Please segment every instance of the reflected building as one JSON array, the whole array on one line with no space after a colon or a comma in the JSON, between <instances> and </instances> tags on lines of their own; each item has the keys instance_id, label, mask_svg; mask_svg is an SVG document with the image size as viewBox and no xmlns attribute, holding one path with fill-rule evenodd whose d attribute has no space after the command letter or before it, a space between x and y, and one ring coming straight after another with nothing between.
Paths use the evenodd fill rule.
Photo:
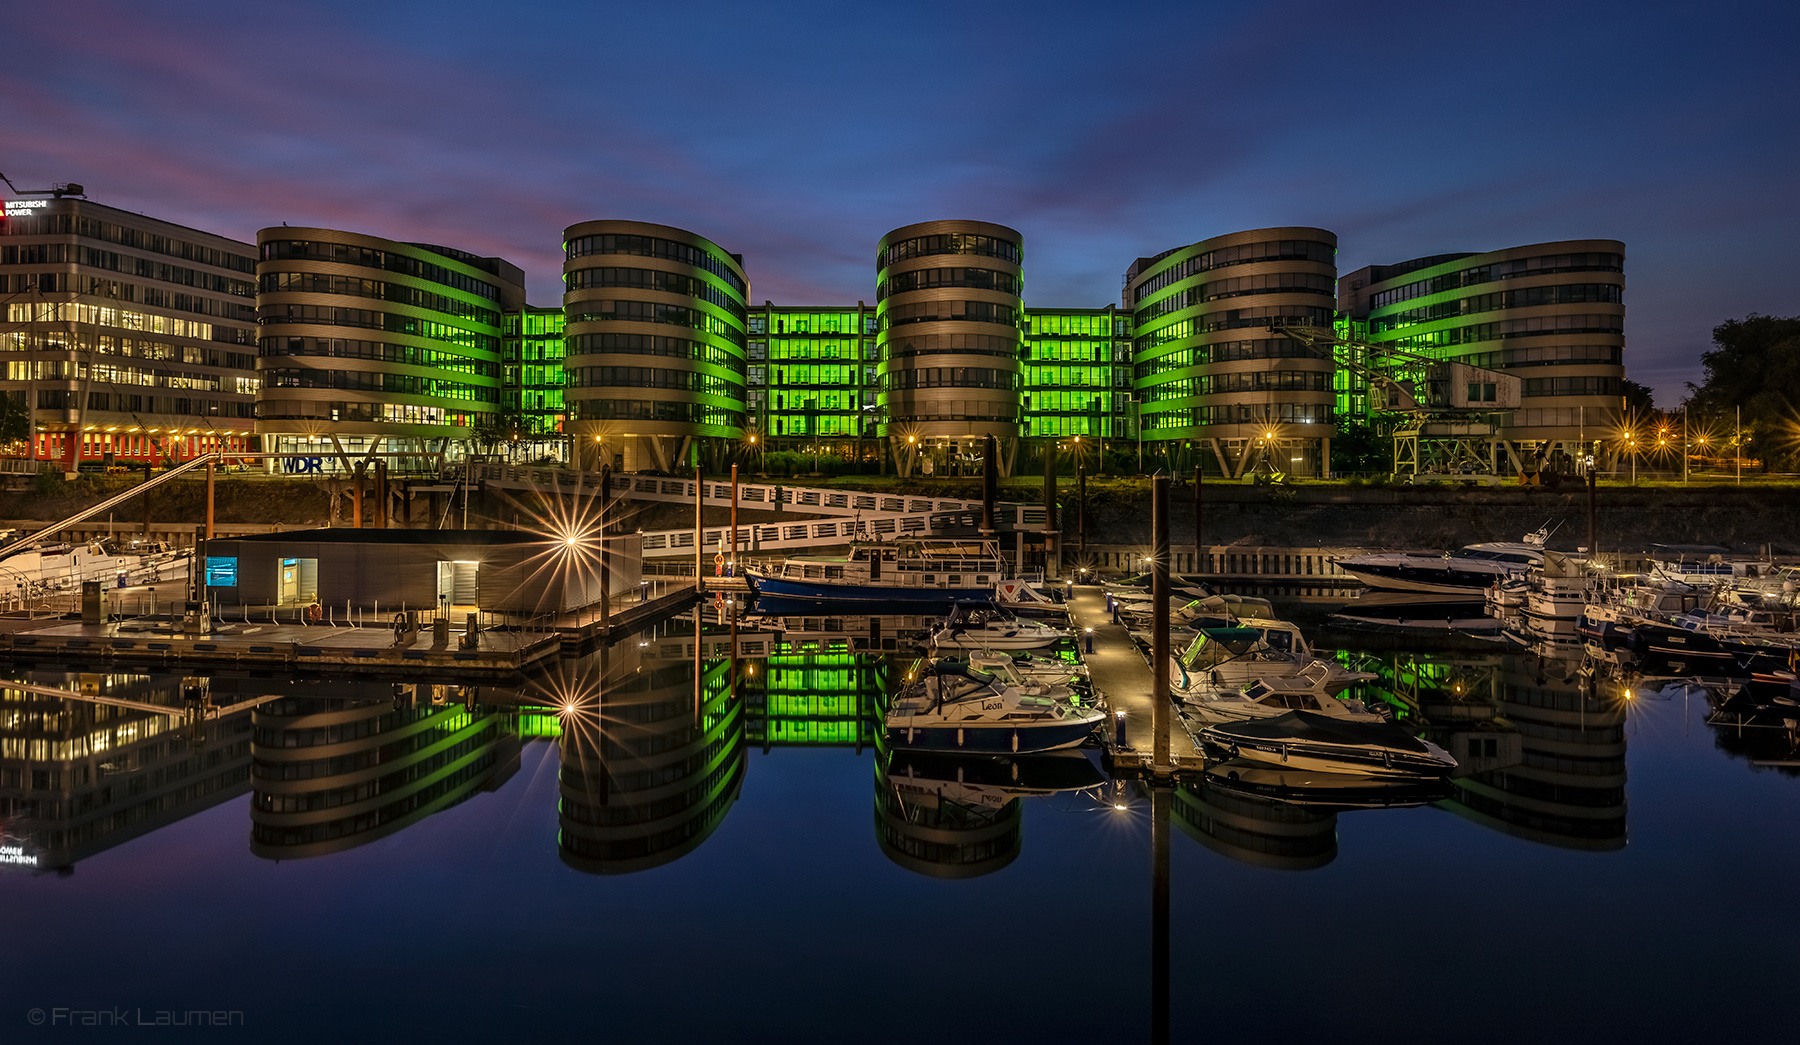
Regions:
<instances>
[{"instance_id":1,"label":"reflected building","mask_svg":"<svg viewBox=\"0 0 1800 1045\"><path fill-rule=\"evenodd\" d=\"M1006 868L1018 855L1023 845L1023 808L1018 796L999 788L987 787L966 777L987 767L986 760L945 758L942 764L918 765L918 755L913 763L888 766L877 760L874 819L877 842L884 855L901 867L928 877L954 879L979 877Z\"/></svg>"},{"instance_id":2,"label":"reflected building","mask_svg":"<svg viewBox=\"0 0 1800 1045\"><path fill-rule=\"evenodd\" d=\"M829 654L781 654L743 662L740 688L743 698L747 742L766 751L776 746L852 746L859 752L879 735L883 701L887 695L891 663L885 658L845 653Z\"/></svg>"},{"instance_id":3,"label":"reflected building","mask_svg":"<svg viewBox=\"0 0 1800 1045\"><path fill-rule=\"evenodd\" d=\"M1108 778L1081 752L989 757L907 750L876 759L874 822L878 846L891 861L908 870L936 878L971 878L991 873L1011 864L1023 847L1023 798L1100 789Z\"/></svg>"},{"instance_id":4,"label":"reflected building","mask_svg":"<svg viewBox=\"0 0 1800 1045\"><path fill-rule=\"evenodd\" d=\"M578 870L598 874L628 874L671 863L700 846L720 824L739 796L747 768L742 703L732 691L731 661L643 657L629 646L610 649L603 677L593 657L585 671L591 681L568 687L560 747L559 851L563 862Z\"/></svg>"},{"instance_id":5,"label":"reflected building","mask_svg":"<svg viewBox=\"0 0 1800 1045\"><path fill-rule=\"evenodd\" d=\"M0 683L0 836L0 869L71 873L77 862L245 793L250 784L250 716L241 713L202 721L188 714L182 678L119 674L32 674L36 684L170 708L171 714L27 692Z\"/></svg>"},{"instance_id":6,"label":"reflected building","mask_svg":"<svg viewBox=\"0 0 1800 1045\"><path fill-rule=\"evenodd\" d=\"M1174 822L1186 834L1210 850L1239 862L1274 870L1311 870L1330 864L1337 854L1337 812L1287 803L1275 799L1233 792L1204 779L1180 784L1175 792Z\"/></svg>"},{"instance_id":7,"label":"reflected building","mask_svg":"<svg viewBox=\"0 0 1800 1045\"><path fill-rule=\"evenodd\" d=\"M386 836L503 783L517 770L520 753L515 714L477 703L478 688L453 685L372 683L341 680L316 685L333 696L285 696L253 710L251 852L271 860L310 857L348 850Z\"/></svg>"},{"instance_id":8,"label":"reflected building","mask_svg":"<svg viewBox=\"0 0 1800 1045\"><path fill-rule=\"evenodd\" d=\"M1615 850L1627 843L1625 702L1578 675L1573 662L1526 655L1504 658L1497 673L1499 711L1515 730L1520 747L1517 763L1452 779L1457 794L1439 806L1475 822L1530 841L1572 849Z\"/></svg>"}]
</instances>

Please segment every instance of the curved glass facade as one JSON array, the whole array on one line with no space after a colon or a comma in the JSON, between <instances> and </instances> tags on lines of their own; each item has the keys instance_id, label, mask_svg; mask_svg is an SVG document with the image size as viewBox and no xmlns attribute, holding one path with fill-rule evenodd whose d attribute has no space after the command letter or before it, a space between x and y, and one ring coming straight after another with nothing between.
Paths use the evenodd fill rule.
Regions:
<instances>
[{"instance_id":1,"label":"curved glass facade","mask_svg":"<svg viewBox=\"0 0 1800 1045\"><path fill-rule=\"evenodd\" d=\"M1534 244L1481 254L1441 255L1359 270L1340 281L1339 307L1375 341L1423 355L1516 374L1523 382L1523 405L1506 416L1500 435L1519 466L1535 452L1578 451L1579 445L1612 434L1619 424L1624 373L1624 244L1614 240L1576 240Z\"/></svg>"},{"instance_id":2,"label":"curved glass facade","mask_svg":"<svg viewBox=\"0 0 1800 1045\"><path fill-rule=\"evenodd\" d=\"M524 308L522 272L508 263L446 248L399 242L335 230L281 226L258 231L258 357L257 431L275 437L275 450L320 453L334 437L339 448L355 454L382 440L468 439L477 429L496 425L503 412L502 373L503 314Z\"/></svg>"},{"instance_id":3,"label":"curved glass facade","mask_svg":"<svg viewBox=\"0 0 1800 1045\"><path fill-rule=\"evenodd\" d=\"M627 657L611 662L604 681L573 685L563 720L560 751L559 850L562 861L580 871L599 874L631 873L667 864L696 849L720 825L740 794L747 764L743 704L732 691L731 661Z\"/></svg>"},{"instance_id":4,"label":"curved glass facade","mask_svg":"<svg viewBox=\"0 0 1800 1045\"><path fill-rule=\"evenodd\" d=\"M503 782L517 767L520 750L514 715L472 703L472 688L452 685L335 683L371 693L362 697L292 697L270 702L252 710L252 853L270 859L292 859L343 851L387 835Z\"/></svg>"},{"instance_id":5,"label":"curved glass facade","mask_svg":"<svg viewBox=\"0 0 1800 1045\"><path fill-rule=\"evenodd\" d=\"M1007 227L983 222L950 220L909 225L890 232L877 246L877 313L882 433L891 441L905 475L923 442L956 441L963 452L975 452L987 434L1010 440L1019 434L1022 261L1022 235Z\"/></svg>"},{"instance_id":6,"label":"curved glass facade","mask_svg":"<svg viewBox=\"0 0 1800 1045\"><path fill-rule=\"evenodd\" d=\"M584 460L629 469L685 470L697 450L720 453L742 436L746 423L745 356L748 282L740 259L692 232L661 225L627 221L589 221L565 229L564 297L567 379L564 401L570 431Z\"/></svg>"},{"instance_id":7,"label":"curved glass facade","mask_svg":"<svg viewBox=\"0 0 1800 1045\"><path fill-rule=\"evenodd\" d=\"M1133 386L1142 439L1156 443L1192 446L1206 470L1236 478L1254 469L1314 476L1328 471L1335 364L1267 331L1274 324L1330 328L1335 318L1336 235L1323 229L1280 226L1212 238L1136 262L1127 273L1123 305L1132 314L1134 375Z\"/></svg>"}]
</instances>

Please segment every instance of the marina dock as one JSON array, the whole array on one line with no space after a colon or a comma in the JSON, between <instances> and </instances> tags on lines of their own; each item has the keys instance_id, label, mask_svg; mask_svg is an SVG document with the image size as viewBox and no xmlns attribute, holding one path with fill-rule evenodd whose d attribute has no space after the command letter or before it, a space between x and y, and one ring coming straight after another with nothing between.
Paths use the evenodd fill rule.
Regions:
<instances>
[{"instance_id":1,"label":"marina dock","mask_svg":"<svg viewBox=\"0 0 1800 1045\"><path fill-rule=\"evenodd\" d=\"M1153 677L1150 666L1122 624L1114 624L1107 610L1105 594L1099 586L1076 586L1068 603L1070 621L1083 648L1091 682L1114 713L1115 719L1104 735L1116 772L1150 774L1153 770ZM1169 708L1169 744L1171 767L1176 770L1199 770L1203 757ZM1085 652L1086 630L1093 628L1093 653ZM1124 712L1123 742L1119 739L1118 713Z\"/></svg>"}]
</instances>

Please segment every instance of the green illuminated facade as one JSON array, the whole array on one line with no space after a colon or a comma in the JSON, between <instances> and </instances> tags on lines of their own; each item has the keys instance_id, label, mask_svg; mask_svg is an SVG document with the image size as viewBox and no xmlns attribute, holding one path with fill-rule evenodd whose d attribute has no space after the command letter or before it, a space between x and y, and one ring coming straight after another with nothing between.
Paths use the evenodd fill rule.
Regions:
<instances>
[{"instance_id":1,"label":"green illuminated facade","mask_svg":"<svg viewBox=\"0 0 1800 1045\"><path fill-rule=\"evenodd\" d=\"M874 428L877 388L876 310L860 302L853 306L785 307L766 302L747 317L746 410L746 448L765 463L769 454L795 454L814 463L812 470L834 467L831 463L878 459Z\"/></svg>"},{"instance_id":2,"label":"green illuminated facade","mask_svg":"<svg viewBox=\"0 0 1800 1045\"><path fill-rule=\"evenodd\" d=\"M1511 467L1520 468L1535 455L1589 453L1595 440L1616 435L1621 419L1624 372L1624 244L1615 240L1575 240L1533 244L1489 252L1433 255L1391 265L1369 266L1344 276L1337 291L1340 314L1375 342L1433 358L1456 361L1515 375L1522 381L1521 408L1502 415L1501 445Z\"/></svg>"},{"instance_id":3,"label":"green illuminated facade","mask_svg":"<svg viewBox=\"0 0 1800 1045\"><path fill-rule=\"evenodd\" d=\"M564 363L565 312L561 309L526 307L523 311L510 313L505 318L503 389L505 411L513 421L521 438L539 438L561 434L565 420L564 395L565 368Z\"/></svg>"},{"instance_id":4,"label":"green illuminated facade","mask_svg":"<svg viewBox=\"0 0 1800 1045\"><path fill-rule=\"evenodd\" d=\"M1061 438L1076 436L1123 439L1133 437L1131 406L1131 352L1129 318L1112 305L1101 309L1026 308L1023 335L1021 408L1023 433L1026 437Z\"/></svg>"}]
</instances>

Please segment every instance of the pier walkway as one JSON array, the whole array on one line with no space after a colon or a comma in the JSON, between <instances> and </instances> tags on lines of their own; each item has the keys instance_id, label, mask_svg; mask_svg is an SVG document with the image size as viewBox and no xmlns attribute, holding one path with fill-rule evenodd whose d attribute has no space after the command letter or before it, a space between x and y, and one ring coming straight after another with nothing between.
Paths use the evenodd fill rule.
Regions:
<instances>
[{"instance_id":1,"label":"pier walkway","mask_svg":"<svg viewBox=\"0 0 1800 1045\"><path fill-rule=\"evenodd\" d=\"M1087 627L1093 628L1093 653L1084 655L1092 682L1114 713L1125 712L1125 743L1118 744L1114 728L1106 729L1106 738L1116 769L1151 772L1154 746L1152 692L1154 681L1150 667L1123 625L1111 622L1102 588L1095 586L1076 586L1069 601L1070 619L1078 637L1084 639ZM1201 755L1171 709L1168 716L1171 765L1178 770L1200 769L1202 765Z\"/></svg>"}]
</instances>

